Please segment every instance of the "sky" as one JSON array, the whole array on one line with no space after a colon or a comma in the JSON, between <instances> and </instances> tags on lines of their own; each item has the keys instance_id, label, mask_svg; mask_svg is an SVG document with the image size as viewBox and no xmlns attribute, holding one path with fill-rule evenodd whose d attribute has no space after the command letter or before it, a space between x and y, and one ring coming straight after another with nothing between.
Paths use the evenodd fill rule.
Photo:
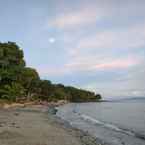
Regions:
<instances>
[{"instance_id":1,"label":"sky","mask_svg":"<svg viewBox=\"0 0 145 145\"><path fill-rule=\"evenodd\" d=\"M27 66L29 66L37 69L42 79L48 79L55 83L61 83L93 91L101 94L105 98L109 97L134 96L132 97L141 96L145 96L145 0L0 0L0 41L5 42L10 41L15 42L24 50Z\"/></svg>"}]
</instances>

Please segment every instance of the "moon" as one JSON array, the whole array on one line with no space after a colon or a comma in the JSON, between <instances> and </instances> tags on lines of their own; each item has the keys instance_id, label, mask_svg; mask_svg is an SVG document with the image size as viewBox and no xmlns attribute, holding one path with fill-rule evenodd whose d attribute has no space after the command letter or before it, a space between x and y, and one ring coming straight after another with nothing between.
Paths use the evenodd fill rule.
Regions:
<instances>
[{"instance_id":1,"label":"moon","mask_svg":"<svg viewBox=\"0 0 145 145\"><path fill-rule=\"evenodd\" d=\"M52 38L49 38L49 43L55 43L56 39L54 37L50 37Z\"/></svg>"}]
</instances>

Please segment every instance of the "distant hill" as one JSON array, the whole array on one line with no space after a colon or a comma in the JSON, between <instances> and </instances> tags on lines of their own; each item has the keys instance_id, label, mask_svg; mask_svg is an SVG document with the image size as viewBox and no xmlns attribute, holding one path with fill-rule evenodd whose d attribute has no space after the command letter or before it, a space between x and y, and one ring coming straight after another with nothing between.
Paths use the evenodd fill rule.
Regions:
<instances>
[{"instance_id":1,"label":"distant hill","mask_svg":"<svg viewBox=\"0 0 145 145\"><path fill-rule=\"evenodd\" d=\"M113 97L115 98L112 98L107 99L104 101L111 102L120 102L133 101L144 101L145 103L145 96L137 96L139 97L135 96L137 97L128 97L124 98L126 97L120 98L115 97L117 98Z\"/></svg>"}]
</instances>

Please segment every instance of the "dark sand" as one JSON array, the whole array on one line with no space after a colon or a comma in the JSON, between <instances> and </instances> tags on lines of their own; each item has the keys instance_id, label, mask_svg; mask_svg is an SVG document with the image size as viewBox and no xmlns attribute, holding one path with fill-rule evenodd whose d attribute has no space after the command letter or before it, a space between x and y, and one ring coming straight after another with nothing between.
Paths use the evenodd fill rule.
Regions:
<instances>
[{"instance_id":1,"label":"dark sand","mask_svg":"<svg viewBox=\"0 0 145 145\"><path fill-rule=\"evenodd\" d=\"M18 108L0 109L0 145L96 145L96 140L81 132L68 127L61 122L59 123L58 118L57 120L54 116L47 113L47 108L40 106L30 106L32 107Z\"/></svg>"}]
</instances>

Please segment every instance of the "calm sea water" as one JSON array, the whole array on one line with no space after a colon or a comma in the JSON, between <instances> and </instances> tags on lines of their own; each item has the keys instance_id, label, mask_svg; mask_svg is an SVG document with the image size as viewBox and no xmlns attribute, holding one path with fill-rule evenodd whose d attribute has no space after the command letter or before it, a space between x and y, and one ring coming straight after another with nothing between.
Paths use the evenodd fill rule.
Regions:
<instances>
[{"instance_id":1,"label":"calm sea water","mask_svg":"<svg viewBox=\"0 0 145 145\"><path fill-rule=\"evenodd\" d=\"M113 102L91 103L73 103L69 104L59 107L59 109L57 113L57 117L58 116L65 120L69 122L72 126L87 132L106 143L112 145L145 145L145 100L137 100L133 101Z\"/></svg>"}]
</instances>

